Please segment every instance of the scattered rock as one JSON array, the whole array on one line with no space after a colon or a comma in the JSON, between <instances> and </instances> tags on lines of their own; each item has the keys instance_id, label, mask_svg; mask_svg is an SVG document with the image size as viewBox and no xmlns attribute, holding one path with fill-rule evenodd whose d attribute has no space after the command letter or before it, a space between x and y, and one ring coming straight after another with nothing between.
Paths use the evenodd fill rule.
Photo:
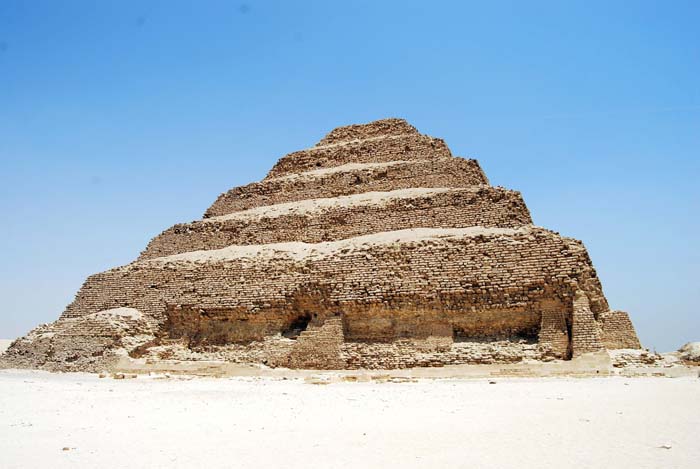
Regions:
<instances>
[{"instance_id":1,"label":"scattered rock","mask_svg":"<svg viewBox=\"0 0 700 469\"><path fill-rule=\"evenodd\" d=\"M419 381L415 378L409 377L393 377L388 380L388 381L394 383L404 383L413 382L417 382Z\"/></svg>"},{"instance_id":2,"label":"scattered rock","mask_svg":"<svg viewBox=\"0 0 700 469\"><path fill-rule=\"evenodd\" d=\"M680 358L684 360L700 364L700 342L690 342L679 348Z\"/></svg>"},{"instance_id":3,"label":"scattered rock","mask_svg":"<svg viewBox=\"0 0 700 469\"><path fill-rule=\"evenodd\" d=\"M309 376L305 377L304 381L309 384L322 385L326 385L331 383L331 379L329 376L321 375L311 375L313 376Z\"/></svg>"}]
</instances>

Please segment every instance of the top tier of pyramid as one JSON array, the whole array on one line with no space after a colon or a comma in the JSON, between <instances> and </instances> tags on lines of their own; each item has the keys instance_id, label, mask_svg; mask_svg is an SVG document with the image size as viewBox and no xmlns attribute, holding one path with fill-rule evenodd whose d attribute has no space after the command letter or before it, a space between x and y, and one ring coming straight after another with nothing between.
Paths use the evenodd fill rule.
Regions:
<instances>
[{"instance_id":1,"label":"top tier of pyramid","mask_svg":"<svg viewBox=\"0 0 700 469\"><path fill-rule=\"evenodd\" d=\"M420 135L416 128L409 124L406 120L397 118L388 118L365 124L355 124L339 127L328 133L316 146L317 147L375 138L390 137L407 136L411 135L416 136Z\"/></svg>"},{"instance_id":2,"label":"top tier of pyramid","mask_svg":"<svg viewBox=\"0 0 700 469\"><path fill-rule=\"evenodd\" d=\"M452 155L443 140L421 134L405 120L393 118L375 121L370 123L340 127L333 130L311 149L294 152L280 159L268 174L268 179L307 171L337 167L347 164L384 163L395 161L411 161L419 159L448 157Z\"/></svg>"}]
</instances>

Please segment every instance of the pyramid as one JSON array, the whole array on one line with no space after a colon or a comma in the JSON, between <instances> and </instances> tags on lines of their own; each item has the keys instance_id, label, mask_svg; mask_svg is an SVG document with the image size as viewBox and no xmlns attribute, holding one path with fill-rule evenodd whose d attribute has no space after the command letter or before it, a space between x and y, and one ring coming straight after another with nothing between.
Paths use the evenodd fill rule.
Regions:
<instances>
[{"instance_id":1,"label":"pyramid","mask_svg":"<svg viewBox=\"0 0 700 469\"><path fill-rule=\"evenodd\" d=\"M122 360L214 360L311 369L393 368L574 358L590 352L641 347L633 326L626 312L611 310L583 243L535 225L519 192L491 186L476 160L454 157L443 140L422 134L403 119L387 119L337 128L311 148L281 157L264 179L221 194L200 220L175 225L154 238L133 263L90 276L57 322L40 326L14 342L0 360L3 366L92 371L113 367Z\"/></svg>"}]
</instances>

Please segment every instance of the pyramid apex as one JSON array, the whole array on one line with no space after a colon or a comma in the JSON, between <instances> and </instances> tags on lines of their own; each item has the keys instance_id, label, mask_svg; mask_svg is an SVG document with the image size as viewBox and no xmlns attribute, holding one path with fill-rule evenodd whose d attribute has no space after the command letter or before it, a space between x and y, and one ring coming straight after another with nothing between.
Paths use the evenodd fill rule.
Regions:
<instances>
[{"instance_id":1,"label":"pyramid apex","mask_svg":"<svg viewBox=\"0 0 700 469\"><path fill-rule=\"evenodd\" d=\"M335 144L355 140L359 140L377 137L408 134L419 134L416 128L409 124L405 119L397 118L386 118L363 124L354 124L335 128L324 137L316 146L321 146Z\"/></svg>"}]
</instances>

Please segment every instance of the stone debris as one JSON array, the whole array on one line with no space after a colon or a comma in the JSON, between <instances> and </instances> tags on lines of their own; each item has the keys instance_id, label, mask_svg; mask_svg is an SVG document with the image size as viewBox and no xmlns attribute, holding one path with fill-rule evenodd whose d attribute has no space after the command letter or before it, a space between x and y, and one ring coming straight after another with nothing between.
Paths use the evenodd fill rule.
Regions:
<instances>
[{"instance_id":1,"label":"stone debris","mask_svg":"<svg viewBox=\"0 0 700 469\"><path fill-rule=\"evenodd\" d=\"M673 360L668 360L665 356L642 349L618 349L609 352L612 362L612 366L616 368L641 367L661 365L666 362L672 364Z\"/></svg>"},{"instance_id":2,"label":"stone debris","mask_svg":"<svg viewBox=\"0 0 700 469\"><path fill-rule=\"evenodd\" d=\"M178 224L155 237L133 263L90 276L57 321L37 328L12 343L0 360L0 366L106 373L124 360L141 360L147 364L171 361L225 361L259 366L322 369L390 369L560 360L610 350L616 367L660 362L656 355L643 352L627 312L610 309L595 270L582 243L534 225L520 192L491 186L477 161L453 156L443 140L423 135L402 119L387 119L334 129L314 147L281 157L264 180L223 192L199 221ZM136 377L115 372L114 380Z\"/></svg>"},{"instance_id":3,"label":"stone debris","mask_svg":"<svg viewBox=\"0 0 700 469\"><path fill-rule=\"evenodd\" d=\"M680 358L683 360L700 364L700 342L691 342L686 344L679 349Z\"/></svg>"}]
</instances>

